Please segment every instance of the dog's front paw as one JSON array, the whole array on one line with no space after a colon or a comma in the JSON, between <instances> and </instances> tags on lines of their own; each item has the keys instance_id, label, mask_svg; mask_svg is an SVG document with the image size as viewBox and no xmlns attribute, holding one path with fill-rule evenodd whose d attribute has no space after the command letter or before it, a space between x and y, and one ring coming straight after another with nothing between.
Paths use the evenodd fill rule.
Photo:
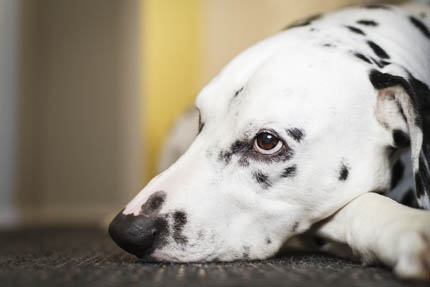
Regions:
<instances>
[{"instance_id":1,"label":"dog's front paw","mask_svg":"<svg viewBox=\"0 0 430 287\"><path fill-rule=\"evenodd\" d=\"M398 260L394 267L394 271L400 278L418 280L430 280L430 231L426 232L409 232L401 236L398 247L399 255Z\"/></svg>"}]
</instances>

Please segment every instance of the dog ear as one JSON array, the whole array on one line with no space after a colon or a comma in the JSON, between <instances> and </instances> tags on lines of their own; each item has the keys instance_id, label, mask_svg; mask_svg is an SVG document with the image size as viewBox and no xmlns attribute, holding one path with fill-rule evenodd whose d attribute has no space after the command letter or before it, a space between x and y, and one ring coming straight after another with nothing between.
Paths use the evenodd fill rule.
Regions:
<instances>
[{"instance_id":1,"label":"dog ear","mask_svg":"<svg viewBox=\"0 0 430 287\"><path fill-rule=\"evenodd\" d=\"M393 136L393 141L392 146L395 148L401 148L410 147L412 164L416 189L416 195L419 206L425 209L430 209L430 171L429 167L430 159L430 91L428 86L421 81L415 78L409 72L406 77L381 72L376 70L372 70L369 75L369 79L374 87L378 92L376 111L377 120L386 128L392 132Z\"/></svg>"}]
</instances>

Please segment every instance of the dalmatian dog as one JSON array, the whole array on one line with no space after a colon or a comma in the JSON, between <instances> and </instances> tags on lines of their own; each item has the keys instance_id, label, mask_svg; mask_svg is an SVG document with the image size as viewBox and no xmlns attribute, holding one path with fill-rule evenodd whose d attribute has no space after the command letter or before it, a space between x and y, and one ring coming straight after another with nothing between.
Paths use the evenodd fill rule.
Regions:
<instances>
[{"instance_id":1,"label":"dalmatian dog","mask_svg":"<svg viewBox=\"0 0 430 287\"><path fill-rule=\"evenodd\" d=\"M275 255L289 239L306 232L348 246L364 263L379 262L391 267L401 278L430 279L430 103L430 8L427 4L412 3L402 7L383 5L361 6L315 16L295 24L246 50L234 59L201 91L196 100L199 122L195 124L198 134L186 152L173 164L157 176L114 218L109 227L110 236L123 249L145 260L164 262L203 262L265 259ZM413 197L419 208L412 208L394 201L383 194L390 190L393 181L392 168L401 156L409 151L414 187Z\"/></svg>"}]
</instances>

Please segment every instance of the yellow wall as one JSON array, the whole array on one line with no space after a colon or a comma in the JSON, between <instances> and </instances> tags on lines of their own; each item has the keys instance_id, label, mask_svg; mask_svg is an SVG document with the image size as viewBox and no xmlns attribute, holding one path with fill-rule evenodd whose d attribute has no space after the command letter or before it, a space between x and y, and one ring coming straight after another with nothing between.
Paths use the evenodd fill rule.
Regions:
<instances>
[{"instance_id":1,"label":"yellow wall","mask_svg":"<svg viewBox=\"0 0 430 287\"><path fill-rule=\"evenodd\" d=\"M198 91L197 83L199 51L199 26L199 5L202 1L196 0L145 0L141 6L143 40L142 47L145 53L142 60L143 74L143 92L144 97L143 104L143 137L145 161L144 166L146 180L154 176L157 156L166 133L175 118L192 104Z\"/></svg>"}]
</instances>

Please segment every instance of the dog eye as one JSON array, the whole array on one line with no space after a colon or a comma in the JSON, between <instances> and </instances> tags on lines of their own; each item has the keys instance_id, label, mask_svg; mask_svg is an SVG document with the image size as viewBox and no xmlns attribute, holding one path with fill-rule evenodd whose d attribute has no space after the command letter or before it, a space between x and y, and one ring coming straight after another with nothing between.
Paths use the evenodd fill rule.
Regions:
<instances>
[{"instance_id":1,"label":"dog eye","mask_svg":"<svg viewBox=\"0 0 430 287\"><path fill-rule=\"evenodd\" d=\"M257 134L257 135L254 142L254 147L255 151L256 151L263 154L271 154L275 153L281 149L283 145L281 140L276 136L268 132L264 132Z\"/></svg>"}]
</instances>

